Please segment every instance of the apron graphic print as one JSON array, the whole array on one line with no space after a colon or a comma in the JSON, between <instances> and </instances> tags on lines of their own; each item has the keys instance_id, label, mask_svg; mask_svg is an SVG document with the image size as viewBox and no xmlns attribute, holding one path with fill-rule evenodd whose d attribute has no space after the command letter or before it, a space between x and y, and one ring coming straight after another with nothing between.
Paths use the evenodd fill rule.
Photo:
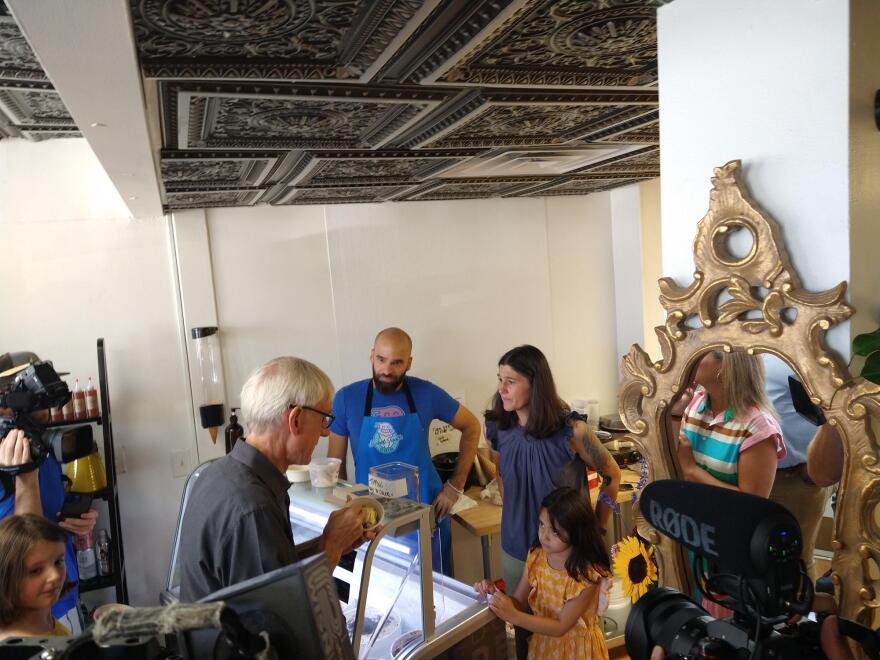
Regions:
<instances>
[{"instance_id":1,"label":"apron graphic print","mask_svg":"<svg viewBox=\"0 0 880 660\"><path fill-rule=\"evenodd\" d=\"M394 425L388 422L376 422L374 432L368 446L383 454L389 454L395 452L398 448L403 437L402 434L396 432Z\"/></svg>"}]
</instances>

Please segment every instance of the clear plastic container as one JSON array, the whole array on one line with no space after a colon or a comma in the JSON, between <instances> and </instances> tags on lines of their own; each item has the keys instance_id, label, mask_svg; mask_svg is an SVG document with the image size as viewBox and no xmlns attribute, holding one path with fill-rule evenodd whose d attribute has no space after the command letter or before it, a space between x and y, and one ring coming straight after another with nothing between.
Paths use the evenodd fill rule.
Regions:
<instances>
[{"instance_id":1,"label":"clear plastic container","mask_svg":"<svg viewBox=\"0 0 880 660\"><path fill-rule=\"evenodd\" d=\"M218 327L199 327L192 329L192 336L196 351L196 355L199 368L199 374L201 397L199 408L201 425L210 431L212 440L216 442L217 429L225 422L224 404L225 392L223 381Z\"/></svg>"},{"instance_id":2,"label":"clear plastic container","mask_svg":"<svg viewBox=\"0 0 880 660\"><path fill-rule=\"evenodd\" d=\"M398 498L403 497L419 501L419 472L418 467L400 462L391 462L369 468L369 490L371 495L383 497Z\"/></svg>"},{"instance_id":3,"label":"clear plastic container","mask_svg":"<svg viewBox=\"0 0 880 660\"><path fill-rule=\"evenodd\" d=\"M336 458L323 458L314 460L308 465L309 475L313 488L328 488L336 486L337 480L341 465L341 460Z\"/></svg>"}]
</instances>

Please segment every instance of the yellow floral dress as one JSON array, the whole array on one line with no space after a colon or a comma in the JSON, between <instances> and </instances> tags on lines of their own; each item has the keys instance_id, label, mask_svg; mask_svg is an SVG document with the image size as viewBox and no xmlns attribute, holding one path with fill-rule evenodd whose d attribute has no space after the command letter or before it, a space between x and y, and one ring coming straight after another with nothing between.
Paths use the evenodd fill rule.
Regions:
<instances>
[{"instance_id":1,"label":"yellow floral dress","mask_svg":"<svg viewBox=\"0 0 880 660\"><path fill-rule=\"evenodd\" d=\"M586 589L592 590L589 605L583 615L567 633L561 637L533 634L529 642L528 659L533 660L545 659L552 660L587 660L608 659L608 652L604 637L601 615L607 610L611 581L590 570L590 579L595 582L578 581L571 578L565 569L555 569L549 565L545 551L540 547L529 552L526 563L526 568L530 589L528 603L535 616L557 619L565 603L578 595Z\"/></svg>"}]
</instances>

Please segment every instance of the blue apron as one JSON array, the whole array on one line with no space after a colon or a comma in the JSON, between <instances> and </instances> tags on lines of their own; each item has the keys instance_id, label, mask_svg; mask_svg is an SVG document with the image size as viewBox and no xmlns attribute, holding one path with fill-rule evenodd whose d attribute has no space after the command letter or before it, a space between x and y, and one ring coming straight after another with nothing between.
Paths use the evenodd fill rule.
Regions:
<instances>
[{"instance_id":1,"label":"blue apron","mask_svg":"<svg viewBox=\"0 0 880 660\"><path fill-rule=\"evenodd\" d=\"M419 501L430 505L442 489L443 485L432 462L427 440L427 433L420 420L408 382L405 378L402 385L410 412L398 417L382 417L372 415L373 383L372 378L368 383L361 429L358 445L354 450L354 456L356 479L358 483L367 484L370 467L394 461L415 465L419 471ZM451 543L451 528L448 517L439 523L440 534L432 538L434 570L440 570L439 560L441 555L443 572L450 573L449 550Z\"/></svg>"}]
</instances>

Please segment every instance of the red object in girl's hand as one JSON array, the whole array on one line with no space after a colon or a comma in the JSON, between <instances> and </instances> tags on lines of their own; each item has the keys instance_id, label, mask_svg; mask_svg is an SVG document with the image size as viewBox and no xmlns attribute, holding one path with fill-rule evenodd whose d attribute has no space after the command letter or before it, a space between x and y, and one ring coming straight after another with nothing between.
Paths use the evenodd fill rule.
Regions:
<instances>
[{"instance_id":1,"label":"red object in girl's hand","mask_svg":"<svg viewBox=\"0 0 880 660\"><path fill-rule=\"evenodd\" d=\"M493 582L494 587L501 592L506 594L506 584L504 580L502 579L498 579Z\"/></svg>"}]
</instances>

